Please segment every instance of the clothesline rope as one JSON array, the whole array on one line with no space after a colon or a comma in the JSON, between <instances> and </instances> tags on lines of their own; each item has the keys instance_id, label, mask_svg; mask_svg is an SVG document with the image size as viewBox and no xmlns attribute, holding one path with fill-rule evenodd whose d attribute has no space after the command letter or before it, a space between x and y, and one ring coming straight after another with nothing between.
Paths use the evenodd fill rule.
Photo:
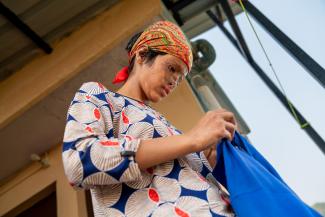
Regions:
<instances>
[{"instance_id":1,"label":"clothesline rope","mask_svg":"<svg viewBox=\"0 0 325 217\"><path fill-rule=\"evenodd\" d=\"M302 129L306 128L309 124L308 122L302 123L301 122L298 117L292 104L288 97L278 76L268 55L256 31L254 26L251 21L246 9L243 4L242 0L239 0L239 3L254 33L265 56L268 62L271 69L275 76L278 83L285 97L291 111L294 117Z\"/></svg>"}]
</instances>

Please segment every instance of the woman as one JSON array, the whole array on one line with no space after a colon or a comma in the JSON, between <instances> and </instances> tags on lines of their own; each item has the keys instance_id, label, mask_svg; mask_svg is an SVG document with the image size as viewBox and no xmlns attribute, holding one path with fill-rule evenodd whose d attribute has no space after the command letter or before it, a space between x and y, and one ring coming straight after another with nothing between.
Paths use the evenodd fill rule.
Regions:
<instances>
[{"instance_id":1,"label":"woman","mask_svg":"<svg viewBox=\"0 0 325 217\"><path fill-rule=\"evenodd\" d=\"M63 160L65 172L72 186L77 188L90 189L92 197L95 216L234 216L230 206L228 196L217 181L212 177L211 172L215 164L216 153L215 146L222 138L232 139L237 126L233 114L225 110L210 111L204 115L196 125L188 133L182 133L167 121L165 117L150 107L149 102L158 102L176 88L190 70L192 65L192 54L190 45L181 29L172 22L164 21L158 21L147 28L142 32L132 37L127 46L129 61L128 67L124 67L116 76L113 83L126 82L117 92L112 92L97 82L88 82L83 84L77 92L69 107L64 137Z\"/></svg>"}]
</instances>

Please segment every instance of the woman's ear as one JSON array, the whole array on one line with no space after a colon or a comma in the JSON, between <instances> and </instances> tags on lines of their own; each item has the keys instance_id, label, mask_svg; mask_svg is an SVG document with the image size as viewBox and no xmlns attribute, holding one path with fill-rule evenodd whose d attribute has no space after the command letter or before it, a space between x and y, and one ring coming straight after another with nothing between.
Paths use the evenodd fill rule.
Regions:
<instances>
[{"instance_id":1,"label":"woman's ear","mask_svg":"<svg viewBox=\"0 0 325 217\"><path fill-rule=\"evenodd\" d=\"M146 58L145 59L146 55L147 51L148 53L148 49L144 47L145 48L140 48L136 53L136 60L138 64L142 64L144 63Z\"/></svg>"}]
</instances>

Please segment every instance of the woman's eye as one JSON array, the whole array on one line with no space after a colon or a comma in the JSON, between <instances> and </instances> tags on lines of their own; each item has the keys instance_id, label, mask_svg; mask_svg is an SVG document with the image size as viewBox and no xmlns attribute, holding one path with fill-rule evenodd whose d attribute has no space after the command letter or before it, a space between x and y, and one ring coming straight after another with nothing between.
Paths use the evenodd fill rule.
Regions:
<instances>
[{"instance_id":1,"label":"woman's eye","mask_svg":"<svg viewBox=\"0 0 325 217\"><path fill-rule=\"evenodd\" d=\"M169 66L169 71L174 72L176 72L175 68L173 66Z\"/></svg>"}]
</instances>

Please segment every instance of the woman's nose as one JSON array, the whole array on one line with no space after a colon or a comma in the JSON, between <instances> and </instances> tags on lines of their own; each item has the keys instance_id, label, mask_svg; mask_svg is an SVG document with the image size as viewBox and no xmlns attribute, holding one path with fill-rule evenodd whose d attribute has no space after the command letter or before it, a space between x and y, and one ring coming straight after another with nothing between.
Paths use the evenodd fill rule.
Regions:
<instances>
[{"instance_id":1,"label":"woman's nose","mask_svg":"<svg viewBox=\"0 0 325 217\"><path fill-rule=\"evenodd\" d=\"M173 75L173 83L177 84L181 78L181 74L180 73L176 73L174 74Z\"/></svg>"},{"instance_id":2,"label":"woman's nose","mask_svg":"<svg viewBox=\"0 0 325 217\"><path fill-rule=\"evenodd\" d=\"M171 90L175 88L177 85L177 80L173 78L174 79L169 80L168 85L168 86Z\"/></svg>"}]
</instances>

